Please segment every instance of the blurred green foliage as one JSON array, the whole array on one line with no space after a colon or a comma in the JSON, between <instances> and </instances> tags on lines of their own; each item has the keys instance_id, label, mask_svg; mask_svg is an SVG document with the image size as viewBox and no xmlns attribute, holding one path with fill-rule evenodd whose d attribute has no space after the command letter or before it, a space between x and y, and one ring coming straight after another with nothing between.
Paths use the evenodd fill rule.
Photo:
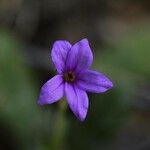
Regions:
<instances>
[{"instance_id":1,"label":"blurred green foliage","mask_svg":"<svg viewBox=\"0 0 150 150\"><path fill-rule=\"evenodd\" d=\"M94 66L95 69L105 73L111 78L114 83L114 88L110 91L102 95L100 94L94 94L90 95L90 104L89 115L87 119L85 124L83 124L76 122L71 123L70 135L69 142L72 147L73 144L73 149L89 149L87 150L98 149L104 145L103 149L114 149L107 143L111 143L119 131L120 126L126 122L129 116L132 111L132 103L136 96L136 87L140 81L144 82L149 83L150 67L149 59L150 53L150 45L149 41L150 37L150 34L147 29L142 26L142 27L135 30L129 34L119 39L109 41L110 48L105 49L100 53L99 50L95 53Z\"/></svg>"},{"instance_id":2,"label":"blurred green foliage","mask_svg":"<svg viewBox=\"0 0 150 150\"><path fill-rule=\"evenodd\" d=\"M26 149L24 150L30 149L34 149L38 150L43 149L47 149L43 143L49 142L50 137L47 141L45 137L49 136L50 127L51 123L50 119L51 117L51 112L48 110L40 109L40 107L37 107L36 101L37 97L37 92L35 96L36 87L35 84L36 75L33 79L32 73L22 62L23 56L21 52L22 48L21 43L14 34L6 30L0 30L0 66L1 70L0 75L0 123L5 128L1 128L1 132L3 129L3 135L6 135L6 138L1 138L4 148L8 146L8 148L13 149ZM12 145L9 144L13 141L10 140L14 140Z\"/></svg>"},{"instance_id":3,"label":"blurred green foliage","mask_svg":"<svg viewBox=\"0 0 150 150\"><path fill-rule=\"evenodd\" d=\"M36 150L61 149L70 149L74 150L79 149L98 149L101 145L106 144L105 149L109 148L106 143L112 142L115 137L116 137L120 127L127 119L131 111L132 102L135 97L135 88L140 81L149 82L150 68L149 58L150 54L150 45L149 43L150 35L147 28L138 28L128 35L116 40L109 41L110 48L106 48L102 51L97 50L94 55L94 67L95 69L105 73L111 78L114 83L114 88L106 93L104 94L89 94L90 104L87 120L83 123L79 122L68 109L65 115L64 107L58 105L41 108L36 104L38 90L37 89L38 78L36 76L36 72L31 71L28 67L24 65L22 60L24 56L22 52L23 46L21 42L14 33L11 33L6 30L0 30L0 66L1 70L0 75L0 121L3 131L3 135L8 135L3 140L5 145L12 143L10 147L12 149L27 150L34 149ZM56 111L58 107L60 110Z\"/></svg>"}]
</instances>

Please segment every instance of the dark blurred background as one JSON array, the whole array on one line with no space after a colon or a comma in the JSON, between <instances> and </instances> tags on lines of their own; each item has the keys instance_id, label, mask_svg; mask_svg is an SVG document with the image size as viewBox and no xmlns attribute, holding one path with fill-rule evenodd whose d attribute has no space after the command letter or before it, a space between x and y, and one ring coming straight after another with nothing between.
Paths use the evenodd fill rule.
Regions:
<instances>
[{"instance_id":1,"label":"dark blurred background","mask_svg":"<svg viewBox=\"0 0 150 150\"><path fill-rule=\"evenodd\" d=\"M0 0L0 150L150 150L150 0ZM50 54L50 50L54 41L60 39L69 40L72 44L85 37L88 38L94 54L94 59L93 68L102 72L108 75L114 83L114 88L106 93L102 94L89 94L90 104L88 115L85 122L82 123L78 121L67 107L63 104L65 100L55 104L43 107L38 106L36 102L42 84L55 75L56 71L51 61Z\"/></svg>"}]
</instances>

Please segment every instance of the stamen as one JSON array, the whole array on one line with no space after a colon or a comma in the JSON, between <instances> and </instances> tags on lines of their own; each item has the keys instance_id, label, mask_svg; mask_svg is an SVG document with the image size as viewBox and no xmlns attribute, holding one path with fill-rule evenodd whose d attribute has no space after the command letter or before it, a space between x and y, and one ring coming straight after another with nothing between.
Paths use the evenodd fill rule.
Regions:
<instances>
[{"instance_id":1,"label":"stamen","mask_svg":"<svg viewBox=\"0 0 150 150\"><path fill-rule=\"evenodd\" d=\"M67 72L64 74L64 80L67 82L74 82L75 80L75 74L71 71Z\"/></svg>"}]
</instances>

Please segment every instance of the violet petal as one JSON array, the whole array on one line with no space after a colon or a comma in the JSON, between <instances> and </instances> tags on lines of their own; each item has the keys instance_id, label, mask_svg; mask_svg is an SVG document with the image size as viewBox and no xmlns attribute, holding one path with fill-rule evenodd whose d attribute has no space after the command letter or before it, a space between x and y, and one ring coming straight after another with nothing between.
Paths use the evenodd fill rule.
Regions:
<instances>
[{"instance_id":1,"label":"violet petal","mask_svg":"<svg viewBox=\"0 0 150 150\"><path fill-rule=\"evenodd\" d=\"M78 75L78 79L76 83L80 88L89 92L101 93L106 91L113 87L113 83L103 74L95 71L89 70L87 70L83 72Z\"/></svg>"},{"instance_id":2,"label":"violet petal","mask_svg":"<svg viewBox=\"0 0 150 150\"><path fill-rule=\"evenodd\" d=\"M82 40L73 45L71 49L68 53L67 59L66 62L66 66L67 70L76 70L74 71L78 72L84 69L88 69L91 65L93 60L93 55L87 39L82 39Z\"/></svg>"},{"instance_id":3,"label":"violet petal","mask_svg":"<svg viewBox=\"0 0 150 150\"><path fill-rule=\"evenodd\" d=\"M70 108L75 115L80 121L84 121L86 117L88 109L88 105L89 105L88 101L88 97L86 92L78 88L77 87L77 86L69 84L70 83L65 83L65 92L68 103Z\"/></svg>"},{"instance_id":4,"label":"violet petal","mask_svg":"<svg viewBox=\"0 0 150 150\"><path fill-rule=\"evenodd\" d=\"M64 40L65 41L58 40L60 41L56 41L53 45L52 51L51 54L52 60L55 65L58 72L58 73L62 73L63 72L65 67L66 59L68 52L71 48L72 47L70 43L69 42Z\"/></svg>"},{"instance_id":5,"label":"violet petal","mask_svg":"<svg viewBox=\"0 0 150 150\"><path fill-rule=\"evenodd\" d=\"M57 75L55 76L51 79L46 82L41 89L40 95L38 100L38 104L42 105L49 104L53 103L57 101L61 98L63 97L64 93L64 86L63 79L61 75Z\"/></svg>"}]
</instances>

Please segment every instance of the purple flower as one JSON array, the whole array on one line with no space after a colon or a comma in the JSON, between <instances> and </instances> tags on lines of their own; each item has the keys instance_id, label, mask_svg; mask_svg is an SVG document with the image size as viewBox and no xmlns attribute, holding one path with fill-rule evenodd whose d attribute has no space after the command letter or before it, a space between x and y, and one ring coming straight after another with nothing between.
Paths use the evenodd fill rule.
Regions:
<instances>
[{"instance_id":1,"label":"purple flower","mask_svg":"<svg viewBox=\"0 0 150 150\"><path fill-rule=\"evenodd\" d=\"M38 100L38 104L40 105L51 104L59 100L65 95L70 108L77 118L81 121L83 121L86 117L88 109L89 104L88 97L86 91L89 92L102 93L113 87L113 85L111 81L103 74L89 69L92 64L93 60L93 55L87 39L82 39L82 40L76 43L72 46L69 42L64 40L56 41L53 46L51 54L52 60L57 70L58 74L51 79L46 82L41 89L40 95Z\"/></svg>"}]
</instances>

